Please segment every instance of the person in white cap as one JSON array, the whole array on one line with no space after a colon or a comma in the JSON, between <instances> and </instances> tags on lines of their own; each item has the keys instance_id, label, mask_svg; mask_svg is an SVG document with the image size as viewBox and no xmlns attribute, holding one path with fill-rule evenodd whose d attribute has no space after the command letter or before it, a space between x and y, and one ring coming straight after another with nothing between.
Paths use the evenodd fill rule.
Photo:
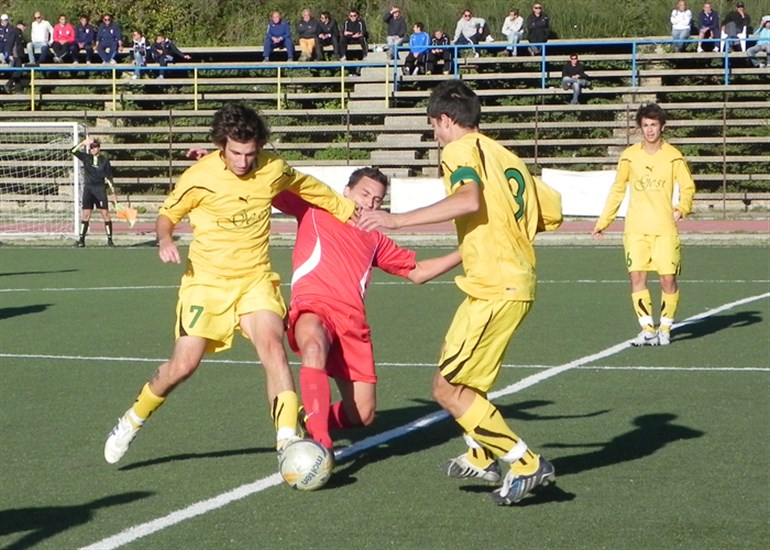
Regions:
<instances>
[{"instance_id":1,"label":"person in white cap","mask_svg":"<svg viewBox=\"0 0 770 550\"><path fill-rule=\"evenodd\" d=\"M7 59L5 53L8 36L10 32L11 28L8 14L2 14L0 17L0 61L7 63Z\"/></svg>"},{"instance_id":2,"label":"person in white cap","mask_svg":"<svg viewBox=\"0 0 770 550\"><path fill-rule=\"evenodd\" d=\"M754 33L757 39L757 41L755 45L747 49L747 56L754 67L764 68L770 65L767 61L770 56L770 15L764 15L761 20L760 26ZM760 51L764 51L766 54L766 62L764 63L760 62L757 55Z\"/></svg>"}]
</instances>

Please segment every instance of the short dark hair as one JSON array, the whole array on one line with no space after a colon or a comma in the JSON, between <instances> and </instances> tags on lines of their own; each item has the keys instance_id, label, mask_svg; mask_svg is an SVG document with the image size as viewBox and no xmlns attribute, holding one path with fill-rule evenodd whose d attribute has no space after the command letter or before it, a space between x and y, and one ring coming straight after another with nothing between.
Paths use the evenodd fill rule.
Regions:
<instances>
[{"instance_id":1,"label":"short dark hair","mask_svg":"<svg viewBox=\"0 0 770 550\"><path fill-rule=\"evenodd\" d=\"M95 139L89 144L89 148L101 147L101 142L99 141L101 140Z\"/></svg>"},{"instance_id":2,"label":"short dark hair","mask_svg":"<svg viewBox=\"0 0 770 550\"><path fill-rule=\"evenodd\" d=\"M649 103L649 104L640 106L636 114L636 123L638 127L641 127L641 122L643 118L657 120L660 124L662 128L666 123L666 112L656 103Z\"/></svg>"},{"instance_id":3,"label":"short dark hair","mask_svg":"<svg viewBox=\"0 0 770 550\"><path fill-rule=\"evenodd\" d=\"M214 144L220 148L224 148L229 139L242 143L251 141L260 142L265 142L269 139L270 131L266 121L256 110L241 103L229 103L218 110L214 115L210 135Z\"/></svg>"},{"instance_id":4,"label":"short dark hair","mask_svg":"<svg viewBox=\"0 0 770 550\"><path fill-rule=\"evenodd\" d=\"M430 96L427 109L428 117L434 119L438 118L443 114L461 127L471 129L479 126L481 117L481 106L478 96L465 84L460 80L451 79L440 83L433 90Z\"/></svg>"},{"instance_id":5,"label":"short dark hair","mask_svg":"<svg viewBox=\"0 0 770 550\"><path fill-rule=\"evenodd\" d=\"M365 167L357 169L351 173L349 180L346 187L351 188L355 187L363 177L367 177L381 183L386 191L387 191L389 183L389 178L382 171L375 167Z\"/></svg>"},{"instance_id":6,"label":"short dark hair","mask_svg":"<svg viewBox=\"0 0 770 550\"><path fill-rule=\"evenodd\" d=\"M415 23L414 26L420 29L420 31L424 31L424 24L421 22L419 21Z\"/></svg>"}]
</instances>

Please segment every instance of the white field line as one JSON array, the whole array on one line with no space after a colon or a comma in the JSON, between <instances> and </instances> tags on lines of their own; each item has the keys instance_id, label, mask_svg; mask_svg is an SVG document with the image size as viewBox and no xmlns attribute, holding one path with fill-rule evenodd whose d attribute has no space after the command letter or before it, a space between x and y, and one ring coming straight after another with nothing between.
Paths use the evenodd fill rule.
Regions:
<instances>
[{"instance_id":1,"label":"white field line","mask_svg":"<svg viewBox=\"0 0 770 550\"><path fill-rule=\"evenodd\" d=\"M644 365L623 366L603 365L582 365L576 368L580 370L631 371L725 372L770 372L770 366L729 367L713 366L685 367L652 366ZM167 358L116 357L38 354L26 354L0 353L0 359L39 360L88 362L152 363L157 364L165 362ZM423 368L436 369L436 363L411 363L377 362L377 369L414 368ZM203 364L252 365L258 365L258 360L214 359L204 359ZM536 370L540 371L550 369L554 365L538 365L502 364L503 369ZM298 361L290 361L290 365L297 367L302 364Z\"/></svg>"},{"instance_id":2,"label":"white field line","mask_svg":"<svg viewBox=\"0 0 770 550\"><path fill-rule=\"evenodd\" d=\"M194 517L223 507L231 503L281 483L280 474L274 474L255 482L243 485L232 490L172 512L164 516L151 521L136 525L85 547L81 550L112 550ZM552 367L527 377L498 391L488 394L491 399L516 393L562 373L602 359L615 354L629 347L631 339L599 352L556 367ZM336 459L340 461L385 442L398 438L446 419L449 415L444 411L438 411L401 426L364 439L336 453ZM769 292L738 300L712 309L690 318L675 326L685 325L735 307L770 297Z\"/></svg>"},{"instance_id":3,"label":"white field line","mask_svg":"<svg viewBox=\"0 0 770 550\"><path fill-rule=\"evenodd\" d=\"M143 285L141 286L116 286L94 287L55 287L33 288L0 288L0 293L50 292L93 292L106 291L110 292L119 291L168 290L177 290L179 285ZM622 279L603 280L599 279L582 279L578 280L539 280L538 284L628 284L628 280ZM733 280L682 280L687 284L770 284L770 279ZM411 285L410 282L398 280L396 281L373 281L369 286ZM433 285L454 285L454 280L440 280L427 283ZM290 283L282 283L281 286L288 287Z\"/></svg>"}]
</instances>

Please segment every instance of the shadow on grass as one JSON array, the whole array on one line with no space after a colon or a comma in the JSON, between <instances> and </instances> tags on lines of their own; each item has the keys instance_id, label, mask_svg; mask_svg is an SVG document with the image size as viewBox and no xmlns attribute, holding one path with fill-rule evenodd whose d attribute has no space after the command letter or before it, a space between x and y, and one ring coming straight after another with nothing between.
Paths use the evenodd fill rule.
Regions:
<instances>
[{"instance_id":1,"label":"shadow on grass","mask_svg":"<svg viewBox=\"0 0 770 550\"><path fill-rule=\"evenodd\" d=\"M453 439L458 440L458 455L466 448L461 438L462 430L455 422L439 421L427 428L411 430L411 433L403 433L395 443L396 436L357 454L353 457L338 464L328 486L336 487L355 483L355 473L367 466L378 461L422 451L428 448L442 445ZM374 426L368 429L347 430L344 436L356 441L370 435L373 430L379 433L397 429L429 414L435 413L441 409L432 401L420 400L421 405L413 407L379 412ZM609 412L604 410L574 415L552 415L535 413L533 409L551 405L553 401L539 400L531 400L509 404L496 404L503 416L509 421L539 421L560 420L570 418L590 418ZM575 497L559 491L549 491L550 496L555 496L554 500L570 500ZM491 487L474 485L462 489L489 492Z\"/></svg>"},{"instance_id":2,"label":"shadow on grass","mask_svg":"<svg viewBox=\"0 0 770 550\"><path fill-rule=\"evenodd\" d=\"M119 468L120 471L126 471L174 462L193 460L219 458L265 453L271 453L275 454L276 450L274 446L267 448L249 448L214 451L206 453L187 453L165 456L139 462L128 464Z\"/></svg>"},{"instance_id":3,"label":"shadow on grass","mask_svg":"<svg viewBox=\"0 0 770 550\"><path fill-rule=\"evenodd\" d=\"M47 539L76 526L84 524L92 520L97 509L125 504L152 496L151 492L138 491L114 495L78 505L68 506L57 506L13 509L0 511L0 536L6 536L16 533L29 532L20 539L4 548L8 550L21 550L29 548L41 543Z\"/></svg>"},{"instance_id":4,"label":"shadow on grass","mask_svg":"<svg viewBox=\"0 0 770 550\"><path fill-rule=\"evenodd\" d=\"M64 270L41 270L33 271L11 272L0 272L0 277L11 276L17 276L21 275L24 276L41 274L62 273L73 273L79 271L78 269L66 269Z\"/></svg>"},{"instance_id":5,"label":"shadow on grass","mask_svg":"<svg viewBox=\"0 0 770 550\"><path fill-rule=\"evenodd\" d=\"M54 304L36 304L34 305L19 307L14 307L0 308L0 320L29 314L42 313Z\"/></svg>"},{"instance_id":6,"label":"shadow on grass","mask_svg":"<svg viewBox=\"0 0 770 550\"><path fill-rule=\"evenodd\" d=\"M695 320L687 323L672 330L672 341L681 341L704 337L731 328L739 328L761 323L763 319L760 313L756 311L746 311L732 314L710 316L705 318Z\"/></svg>"},{"instance_id":7,"label":"shadow on grass","mask_svg":"<svg viewBox=\"0 0 770 550\"><path fill-rule=\"evenodd\" d=\"M559 449L595 447L596 450L575 455L560 457L552 460L558 476L568 475L640 459L653 454L667 445L683 440L697 438L703 436L704 432L672 423L678 416L668 413L656 413L636 417L633 422L638 428L617 436L606 442L574 444L545 444L543 448Z\"/></svg>"}]
</instances>

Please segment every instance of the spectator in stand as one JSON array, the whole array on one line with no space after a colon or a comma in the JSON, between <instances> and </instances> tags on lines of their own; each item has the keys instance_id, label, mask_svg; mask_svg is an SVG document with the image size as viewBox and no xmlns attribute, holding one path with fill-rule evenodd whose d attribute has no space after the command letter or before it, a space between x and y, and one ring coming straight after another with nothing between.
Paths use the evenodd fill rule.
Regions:
<instances>
[{"instance_id":1,"label":"spectator in stand","mask_svg":"<svg viewBox=\"0 0 770 550\"><path fill-rule=\"evenodd\" d=\"M146 39L141 30L135 30L132 34L132 38L133 42L131 51L132 59L132 63L135 68L134 72L132 75L132 79L137 79L141 78L141 72L139 68L146 67L147 61L147 53L148 51Z\"/></svg>"},{"instance_id":2,"label":"spectator in stand","mask_svg":"<svg viewBox=\"0 0 770 550\"><path fill-rule=\"evenodd\" d=\"M27 54L30 64L36 64L35 52L40 52L39 63L44 63L48 60L50 48L53 42L53 27L48 21L44 19L42 12L36 11L33 16L33 21L31 25L30 37L30 41L27 45Z\"/></svg>"},{"instance_id":3,"label":"spectator in stand","mask_svg":"<svg viewBox=\"0 0 770 550\"><path fill-rule=\"evenodd\" d=\"M314 56L318 60L323 59L319 37L320 30L319 21L314 18L310 9L302 9L301 18L296 27L300 50L300 54L299 61L307 61L312 60Z\"/></svg>"},{"instance_id":4,"label":"spectator in stand","mask_svg":"<svg viewBox=\"0 0 770 550\"><path fill-rule=\"evenodd\" d=\"M532 44L539 44L546 43L551 33L549 16L545 13L541 3L535 3L532 8L532 12L527 18L525 22L525 28L528 42ZM529 46L528 49L532 56L541 54L541 47L537 46Z\"/></svg>"},{"instance_id":5,"label":"spectator in stand","mask_svg":"<svg viewBox=\"0 0 770 550\"><path fill-rule=\"evenodd\" d=\"M387 25L386 39L387 47L391 50L394 60L398 60L397 47L403 44L406 39L406 22L401 13L400 8L392 6L389 11L385 13L383 20Z\"/></svg>"},{"instance_id":6,"label":"spectator in stand","mask_svg":"<svg viewBox=\"0 0 770 550\"><path fill-rule=\"evenodd\" d=\"M13 28L10 24L10 17L6 14L2 14L0 17L0 62L4 63L8 62L7 56L5 52L8 47L8 38Z\"/></svg>"},{"instance_id":7,"label":"spectator in stand","mask_svg":"<svg viewBox=\"0 0 770 550\"><path fill-rule=\"evenodd\" d=\"M167 66L169 62L174 62L178 60L191 60L191 56L182 52L174 43L174 42L163 34L158 34L155 41L152 45L149 51L151 58L161 66L161 70L159 72L158 79L163 79L165 71L162 69Z\"/></svg>"},{"instance_id":8,"label":"spectator in stand","mask_svg":"<svg viewBox=\"0 0 770 550\"><path fill-rule=\"evenodd\" d=\"M4 55L7 61L12 67L19 68L22 66L22 58L24 54L26 41L23 35L26 25L23 21L17 21L16 25L10 28L6 35L5 48ZM5 91L9 94L14 93L21 83L22 71L14 71L4 86Z\"/></svg>"},{"instance_id":9,"label":"spectator in stand","mask_svg":"<svg viewBox=\"0 0 770 550\"><path fill-rule=\"evenodd\" d=\"M340 37L339 28L337 22L333 19L328 11L322 11L319 17L319 34L320 50L321 54L320 59L326 59L323 50L325 46L332 46L334 59L340 59Z\"/></svg>"},{"instance_id":10,"label":"spectator in stand","mask_svg":"<svg viewBox=\"0 0 770 550\"><path fill-rule=\"evenodd\" d=\"M112 14L104 14L96 33L95 48L97 53L101 59L103 64L115 64L122 45L122 32L120 27L113 19Z\"/></svg>"},{"instance_id":11,"label":"spectator in stand","mask_svg":"<svg viewBox=\"0 0 770 550\"><path fill-rule=\"evenodd\" d=\"M405 60L404 70L404 74L411 75L418 75L421 69L425 72L426 55L429 49L431 38L424 30L424 24L421 22L416 22L413 27L413 32L410 37L409 42L409 52Z\"/></svg>"},{"instance_id":12,"label":"spectator in stand","mask_svg":"<svg viewBox=\"0 0 770 550\"><path fill-rule=\"evenodd\" d=\"M434 35L431 41L431 46L426 55L426 74L434 74L437 69L437 63L440 59L442 63L443 74L449 74L452 60L452 49L448 47L451 43L449 38L442 29L434 30Z\"/></svg>"},{"instance_id":13,"label":"spectator in stand","mask_svg":"<svg viewBox=\"0 0 770 550\"><path fill-rule=\"evenodd\" d=\"M69 53L74 61L77 54L77 49L75 41L75 30L72 24L68 22L67 17L63 14L58 17L58 22L53 29L53 43L52 48L54 55L54 62L61 63L64 57Z\"/></svg>"},{"instance_id":14,"label":"spectator in stand","mask_svg":"<svg viewBox=\"0 0 770 550\"><path fill-rule=\"evenodd\" d=\"M719 16L717 12L713 10L713 5L709 2L705 2L698 18L699 23L698 25L699 31L698 35L699 41L697 49L699 53L703 52L703 45L701 41L705 39L716 39L720 38L720 29ZM718 44L707 46L708 51L718 50Z\"/></svg>"},{"instance_id":15,"label":"spectator in stand","mask_svg":"<svg viewBox=\"0 0 770 550\"><path fill-rule=\"evenodd\" d=\"M348 49L351 44L359 44L362 50L362 60L366 60L368 53L368 33L365 22L357 9L349 9L348 17L344 22L340 39L342 54L342 60L346 60L349 56L349 51Z\"/></svg>"},{"instance_id":16,"label":"spectator in stand","mask_svg":"<svg viewBox=\"0 0 770 550\"><path fill-rule=\"evenodd\" d=\"M735 10L729 13L722 22L722 38L726 39L723 50L729 53L737 43L740 48L739 38L745 39L751 34L750 17L746 12L744 2L738 1L735 6Z\"/></svg>"},{"instance_id":17,"label":"spectator in stand","mask_svg":"<svg viewBox=\"0 0 770 550\"><path fill-rule=\"evenodd\" d=\"M276 48L285 48L287 53L287 61L294 61L294 43L291 34L291 28L289 23L283 20L279 11L272 12L270 21L268 25L263 51L263 61L269 61L273 50Z\"/></svg>"},{"instance_id":18,"label":"spectator in stand","mask_svg":"<svg viewBox=\"0 0 770 550\"><path fill-rule=\"evenodd\" d=\"M518 9L512 9L509 14L504 20L501 33L506 37L508 44L506 50L509 56L517 56L517 45L523 37L524 32L523 28L524 24L524 19L520 15Z\"/></svg>"},{"instance_id":19,"label":"spectator in stand","mask_svg":"<svg viewBox=\"0 0 770 550\"><path fill-rule=\"evenodd\" d=\"M96 37L96 31L90 23L89 15L81 14L79 19L81 23L75 28L76 37L76 41L78 52L81 50L85 51L86 57L86 63L90 64L93 56ZM74 64L78 64L77 55L75 55Z\"/></svg>"},{"instance_id":20,"label":"spectator in stand","mask_svg":"<svg viewBox=\"0 0 770 550\"><path fill-rule=\"evenodd\" d=\"M474 17L473 12L469 9L463 10L461 17L457 23L452 43L456 45L477 45L489 35L486 21L482 18ZM474 50L474 57L479 57L479 53Z\"/></svg>"},{"instance_id":21,"label":"spectator in stand","mask_svg":"<svg viewBox=\"0 0 770 550\"><path fill-rule=\"evenodd\" d=\"M692 12L688 9L684 0L679 0L675 9L671 11L670 20L672 28L672 47L674 52L683 52L686 48L686 40L688 40L690 35L692 20Z\"/></svg>"},{"instance_id":22,"label":"spectator in stand","mask_svg":"<svg viewBox=\"0 0 770 550\"><path fill-rule=\"evenodd\" d=\"M769 60L770 56L770 15L764 15L761 20L760 27L755 33L757 40L756 44L748 49L746 53L749 59L754 67L763 68L770 66ZM766 62L764 63L760 62L757 55L760 51L764 51L766 55Z\"/></svg>"},{"instance_id":23,"label":"spectator in stand","mask_svg":"<svg viewBox=\"0 0 770 550\"><path fill-rule=\"evenodd\" d=\"M580 95L585 87L591 89L591 83L586 74L584 65L580 62L577 53L571 54L568 62L563 66L562 73L562 85L565 90L572 89L573 94L570 104L578 104Z\"/></svg>"}]
</instances>

